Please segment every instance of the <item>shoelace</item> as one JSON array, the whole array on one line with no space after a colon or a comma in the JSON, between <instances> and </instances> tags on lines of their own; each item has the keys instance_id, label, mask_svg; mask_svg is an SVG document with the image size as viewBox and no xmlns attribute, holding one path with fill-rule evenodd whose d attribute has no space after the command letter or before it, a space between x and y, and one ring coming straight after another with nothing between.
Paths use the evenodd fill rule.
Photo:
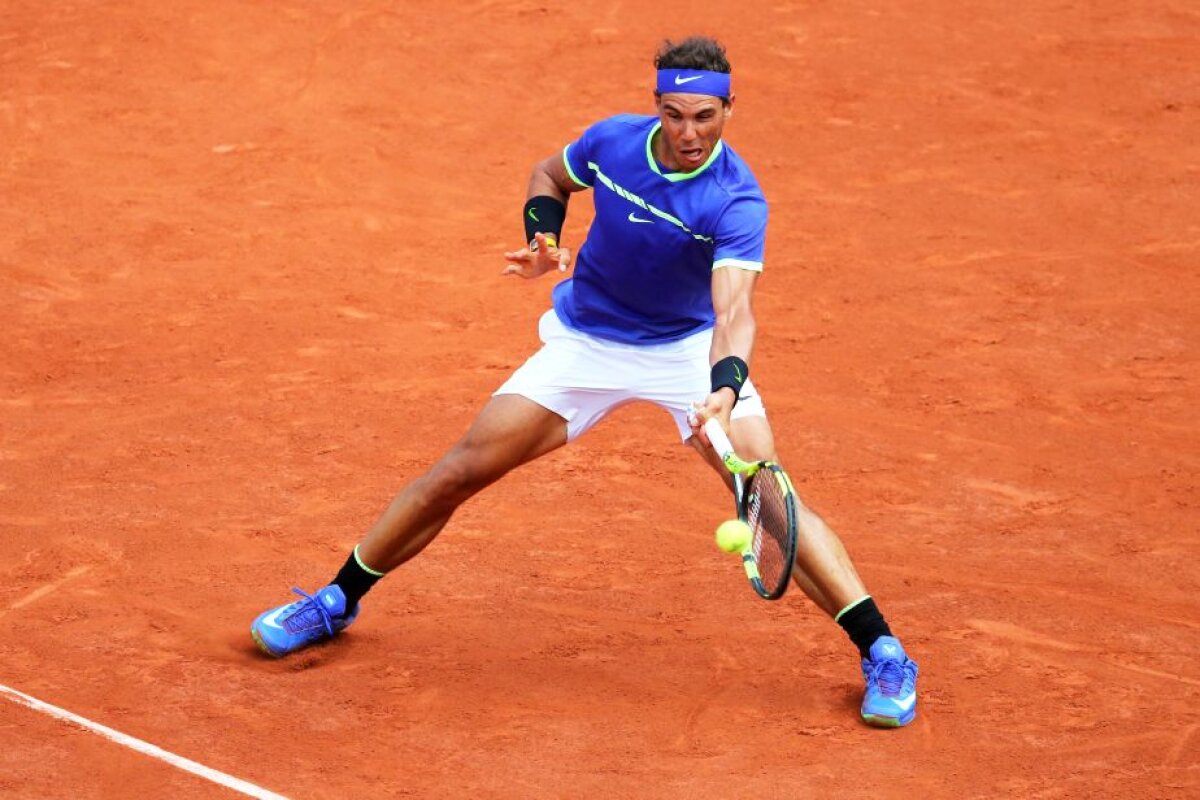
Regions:
<instances>
[{"instance_id":1,"label":"shoelace","mask_svg":"<svg viewBox=\"0 0 1200 800\"><path fill-rule=\"evenodd\" d=\"M873 664L871 670L872 677L878 684L882 693L886 695L895 696L900 694L903 688L906 676L904 666L899 660L887 659Z\"/></svg>"},{"instance_id":2,"label":"shoelace","mask_svg":"<svg viewBox=\"0 0 1200 800\"><path fill-rule=\"evenodd\" d=\"M320 619L331 638L334 634L334 632L331 615L317 599L315 596L308 594L297 587L293 587L292 591L305 599L300 601L295 604L297 608L289 617L285 622L285 624L306 610L305 606L310 606L316 609Z\"/></svg>"}]
</instances>

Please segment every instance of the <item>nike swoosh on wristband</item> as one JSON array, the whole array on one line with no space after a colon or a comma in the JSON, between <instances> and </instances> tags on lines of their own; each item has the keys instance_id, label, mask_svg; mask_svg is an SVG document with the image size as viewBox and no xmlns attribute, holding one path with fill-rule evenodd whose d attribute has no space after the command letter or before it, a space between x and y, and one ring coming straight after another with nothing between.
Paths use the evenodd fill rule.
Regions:
<instances>
[{"instance_id":1,"label":"nike swoosh on wristband","mask_svg":"<svg viewBox=\"0 0 1200 800\"><path fill-rule=\"evenodd\" d=\"M682 85L700 79L704 76L697 75L697 76L684 77L676 74L674 81L675 85Z\"/></svg>"},{"instance_id":2,"label":"nike swoosh on wristband","mask_svg":"<svg viewBox=\"0 0 1200 800\"><path fill-rule=\"evenodd\" d=\"M630 222L648 224L653 224L653 220L645 219L640 218L636 216L634 212L630 212L628 219Z\"/></svg>"}]
</instances>

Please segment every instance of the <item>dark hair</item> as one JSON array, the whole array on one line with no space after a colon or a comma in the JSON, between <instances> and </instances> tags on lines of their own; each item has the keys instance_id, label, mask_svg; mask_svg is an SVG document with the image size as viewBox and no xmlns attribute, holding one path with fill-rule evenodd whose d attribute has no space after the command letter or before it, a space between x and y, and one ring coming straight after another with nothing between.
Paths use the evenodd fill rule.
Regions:
<instances>
[{"instance_id":1,"label":"dark hair","mask_svg":"<svg viewBox=\"0 0 1200 800\"><path fill-rule=\"evenodd\" d=\"M725 53L724 47L713 38L700 36L691 36L676 44L670 40L665 40L655 58L654 63L656 69L692 69L731 74L731 67Z\"/></svg>"}]
</instances>

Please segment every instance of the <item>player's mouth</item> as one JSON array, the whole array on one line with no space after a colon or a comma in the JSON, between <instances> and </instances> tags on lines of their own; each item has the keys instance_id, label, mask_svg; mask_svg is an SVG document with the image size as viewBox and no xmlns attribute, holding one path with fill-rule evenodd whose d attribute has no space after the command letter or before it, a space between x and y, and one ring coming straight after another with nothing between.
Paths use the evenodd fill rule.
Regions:
<instances>
[{"instance_id":1,"label":"player's mouth","mask_svg":"<svg viewBox=\"0 0 1200 800\"><path fill-rule=\"evenodd\" d=\"M702 165L705 157L704 150L701 146L692 148L682 148L678 151L682 164L692 169Z\"/></svg>"}]
</instances>

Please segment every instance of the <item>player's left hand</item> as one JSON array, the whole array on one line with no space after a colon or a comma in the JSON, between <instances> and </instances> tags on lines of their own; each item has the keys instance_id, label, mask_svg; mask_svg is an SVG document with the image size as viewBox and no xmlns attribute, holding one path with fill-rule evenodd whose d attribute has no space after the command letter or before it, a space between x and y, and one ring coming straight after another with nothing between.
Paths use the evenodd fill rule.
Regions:
<instances>
[{"instance_id":1,"label":"player's left hand","mask_svg":"<svg viewBox=\"0 0 1200 800\"><path fill-rule=\"evenodd\" d=\"M724 387L717 391L709 394L702 404L697 404L694 413L689 414L688 421L694 435L699 436L701 441L710 446L712 445L703 429L704 424L708 419L717 418L728 435L730 428L730 417L734 404L735 398L732 388Z\"/></svg>"},{"instance_id":2,"label":"player's left hand","mask_svg":"<svg viewBox=\"0 0 1200 800\"><path fill-rule=\"evenodd\" d=\"M535 251L527 247L517 251L504 254L509 263L502 272L503 275L514 274L526 279L535 278L556 268L560 272L565 272L571 262L571 251L567 248L551 246L543 233L536 233L535 238L538 247Z\"/></svg>"}]
</instances>

